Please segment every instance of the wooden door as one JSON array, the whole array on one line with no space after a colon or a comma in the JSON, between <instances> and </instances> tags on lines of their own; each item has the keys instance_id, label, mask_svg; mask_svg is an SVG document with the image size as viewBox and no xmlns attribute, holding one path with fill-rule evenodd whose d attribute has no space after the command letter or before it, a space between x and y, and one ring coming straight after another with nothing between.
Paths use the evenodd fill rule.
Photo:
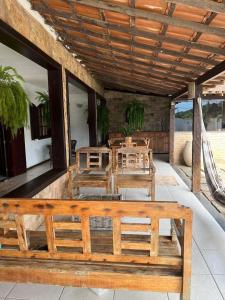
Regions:
<instances>
[{"instance_id":1,"label":"wooden door","mask_svg":"<svg viewBox=\"0 0 225 300\"><path fill-rule=\"evenodd\" d=\"M24 130L22 127L18 132L17 136L13 137L12 136L9 130L5 130L5 139L6 155L7 159L6 160L7 164L8 176L11 177L21 174L25 172L26 172L26 160L25 147L24 134Z\"/></svg>"}]
</instances>

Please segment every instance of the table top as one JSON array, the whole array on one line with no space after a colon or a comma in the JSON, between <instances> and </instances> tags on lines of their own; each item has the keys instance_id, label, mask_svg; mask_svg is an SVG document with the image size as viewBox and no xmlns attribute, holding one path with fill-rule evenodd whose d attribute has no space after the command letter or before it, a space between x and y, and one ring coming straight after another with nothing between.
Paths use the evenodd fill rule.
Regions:
<instances>
[{"instance_id":1,"label":"table top","mask_svg":"<svg viewBox=\"0 0 225 300\"><path fill-rule=\"evenodd\" d=\"M146 144L144 140L134 139L132 139L132 142L137 143L137 146L145 146L146 148ZM120 140L122 139L117 139L119 140L115 140L110 146L111 148L114 147L121 147L121 142L125 142Z\"/></svg>"}]
</instances>

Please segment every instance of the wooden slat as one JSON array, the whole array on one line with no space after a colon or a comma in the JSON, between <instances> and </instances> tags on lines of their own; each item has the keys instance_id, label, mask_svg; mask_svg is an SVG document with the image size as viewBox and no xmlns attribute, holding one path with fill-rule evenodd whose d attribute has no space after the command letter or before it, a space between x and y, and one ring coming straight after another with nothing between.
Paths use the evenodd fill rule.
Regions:
<instances>
[{"instance_id":1,"label":"wooden slat","mask_svg":"<svg viewBox=\"0 0 225 300\"><path fill-rule=\"evenodd\" d=\"M54 252L58 249L56 249L55 240L55 232L53 226L53 219L52 215L45 216L46 235L47 239L48 249L49 252Z\"/></svg>"},{"instance_id":2,"label":"wooden slat","mask_svg":"<svg viewBox=\"0 0 225 300\"><path fill-rule=\"evenodd\" d=\"M66 260L71 260L99 262L129 263L140 264L153 264L164 265L181 266L183 261L182 257L176 256L163 256L157 257L137 256L128 254L126 255L113 255L101 253L97 253L83 254L71 252L57 252L51 253L44 251L23 251L0 249L0 256L6 257L27 258L43 259Z\"/></svg>"},{"instance_id":3,"label":"wooden slat","mask_svg":"<svg viewBox=\"0 0 225 300\"><path fill-rule=\"evenodd\" d=\"M87 216L84 217L83 216L81 220L82 224L82 233L83 249L83 253L91 253L91 246L90 229L90 224L89 217Z\"/></svg>"},{"instance_id":4,"label":"wooden slat","mask_svg":"<svg viewBox=\"0 0 225 300\"><path fill-rule=\"evenodd\" d=\"M122 201L106 201L86 200L88 201L77 199L66 200L54 199L6 199L2 198L0 204L0 213L29 214L38 214L46 216L57 215L70 215L95 216L104 217L108 216L115 217L124 217L125 215L128 217L145 217L176 218L188 218L191 214L191 210L176 203L171 203L160 201L161 202L137 201L130 200Z\"/></svg>"},{"instance_id":5,"label":"wooden slat","mask_svg":"<svg viewBox=\"0 0 225 300\"><path fill-rule=\"evenodd\" d=\"M133 8L128 7L124 5L118 5L114 3L109 4L101 0L75 0L84 5L107 10L120 13L127 15L146 19L151 20L162 23L179 27L189 28L190 29L197 32L202 32L224 37L225 35L225 29L211 26L203 25L205 24L195 22L174 17L172 18L168 16L161 14L141 9Z\"/></svg>"},{"instance_id":6,"label":"wooden slat","mask_svg":"<svg viewBox=\"0 0 225 300\"><path fill-rule=\"evenodd\" d=\"M15 221L3 220L1 220L0 223L0 228L7 229L14 229L16 228L16 224Z\"/></svg>"},{"instance_id":7,"label":"wooden slat","mask_svg":"<svg viewBox=\"0 0 225 300\"><path fill-rule=\"evenodd\" d=\"M113 254L116 255L120 255L121 253L121 221L119 217L115 217L114 219L113 217Z\"/></svg>"},{"instance_id":8,"label":"wooden slat","mask_svg":"<svg viewBox=\"0 0 225 300\"><path fill-rule=\"evenodd\" d=\"M14 246L19 244L19 242L17 238L8 238L0 237L0 244L6 245L10 245Z\"/></svg>"},{"instance_id":9,"label":"wooden slat","mask_svg":"<svg viewBox=\"0 0 225 300\"><path fill-rule=\"evenodd\" d=\"M125 224L121 224L121 231L137 231L150 232L150 225L148 224L127 224L123 223Z\"/></svg>"},{"instance_id":10,"label":"wooden slat","mask_svg":"<svg viewBox=\"0 0 225 300\"><path fill-rule=\"evenodd\" d=\"M194 0L164 0L167 2L179 4L182 4L194 7L197 7L205 10L214 12L218 13L222 13L225 14L225 6L224 2L221 2L219 3L215 1L209 0L200 0L202 1Z\"/></svg>"},{"instance_id":11,"label":"wooden slat","mask_svg":"<svg viewBox=\"0 0 225 300\"><path fill-rule=\"evenodd\" d=\"M130 242L122 241L121 243L121 247L122 249L139 250L149 250L150 252L151 248L151 244L150 243L138 242Z\"/></svg>"},{"instance_id":12,"label":"wooden slat","mask_svg":"<svg viewBox=\"0 0 225 300\"><path fill-rule=\"evenodd\" d=\"M55 246L59 247L57 246L66 247L76 247L80 248L80 247L82 248L84 244L83 241L75 240L71 240L59 239L55 239L56 240L54 242Z\"/></svg>"},{"instance_id":13,"label":"wooden slat","mask_svg":"<svg viewBox=\"0 0 225 300\"><path fill-rule=\"evenodd\" d=\"M153 256L157 256L159 251L159 219L155 218L152 218L151 221L151 250L150 255Z\"/></svg>"},{"instance_id":14,"label":"wooden slat","mask_svg":"<svg viewBox=\"0 0 225 300\"><path fill-rule=\"evenodd\" d=\"M17 215L15 218L17 234L18 238L19 247L21 251L29 250L28 249L28 243L26 233L26 229L25 231L23 216L21 216Z\"/></svg>"},{"instance_id":15,"label":"wooden slat","mask_svg":"<svg viewBox=\"0 0 225 300\"><path fill-rule=\"evenodd\" d=\"M56 229L72 230L81 230L82 226L81 225L81 223L64 222L63 222L53 222L53 228Z\"/></svg>"}]
</instances>

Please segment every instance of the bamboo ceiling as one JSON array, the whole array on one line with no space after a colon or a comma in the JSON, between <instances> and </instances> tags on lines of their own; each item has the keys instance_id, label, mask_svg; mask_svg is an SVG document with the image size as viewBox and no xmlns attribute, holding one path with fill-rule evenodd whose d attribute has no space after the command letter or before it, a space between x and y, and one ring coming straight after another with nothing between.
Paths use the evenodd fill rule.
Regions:
<instances>
[{"instance_id":1,"label":"bamboo ceiling","mask_svg":"<svg viewBox=\"0 0 225 300\"><path fill-rule=\"evenodd\" d=\"M194 80L225 59L225 1L201 0L117 0L110 1L91 0L30 0L33 9L38 11L44 18L46 22L56 30L59 39L69 51L99 79L104 83L105 87L119 89L166 95L174 94L181 90L190 82Z\"/></svg>"}]
</instances>

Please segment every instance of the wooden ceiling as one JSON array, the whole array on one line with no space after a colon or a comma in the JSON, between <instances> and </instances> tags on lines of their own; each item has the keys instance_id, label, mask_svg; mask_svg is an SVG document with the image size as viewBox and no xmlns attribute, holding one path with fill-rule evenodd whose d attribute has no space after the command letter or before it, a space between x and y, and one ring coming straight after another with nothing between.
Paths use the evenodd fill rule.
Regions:
<instances>
[{"instance_id":1,"label":"wooden ceiling","mask_svg":"<svg viewBox=\"0 0 225 300\"><path fill-rule=\"evenodd\" d=\"M33 9L38 11L44 18L47 24L53 27L58 34L58 38L71 53L94 74L94 76L102 81L105 87L119 89L164 95L175 94L186 87L189 82L193 81L225 59L225 1L201 0L117 0L110 1L93 0L30 0Z\"/></svg>"}]
</instances>

